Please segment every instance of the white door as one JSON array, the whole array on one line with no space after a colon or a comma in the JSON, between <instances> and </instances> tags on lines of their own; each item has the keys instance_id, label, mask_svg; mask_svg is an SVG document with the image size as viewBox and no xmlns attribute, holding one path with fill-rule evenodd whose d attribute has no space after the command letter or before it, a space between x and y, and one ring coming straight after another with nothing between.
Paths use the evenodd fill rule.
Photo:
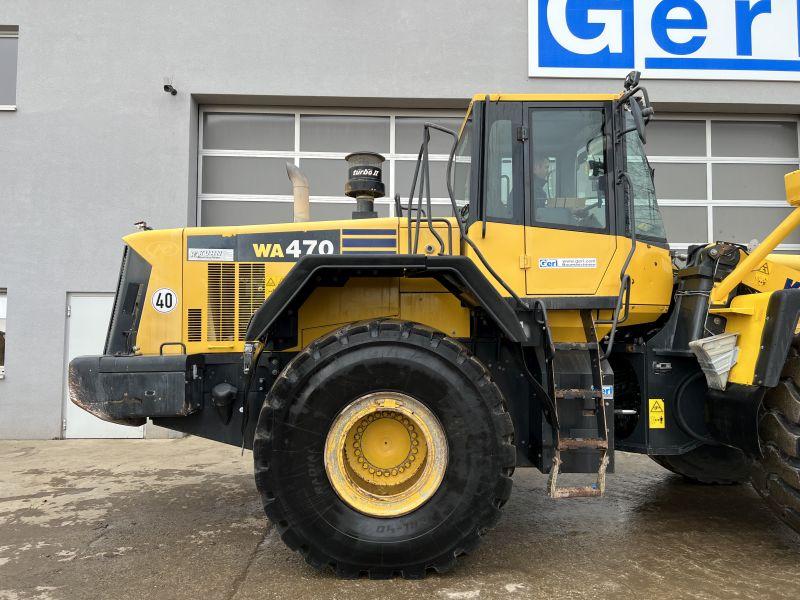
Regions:
<instances>
[{"instance_id":1,"label":"white door","mask_svg":"<svg viewBox=\"0 0 800 600\"><path fill-rule=\"evenodd\" d=\"M66 337L66 366L73 357L85 355L97 355L103 353L114 298L113 294L93 294L71 293L67 296L68 310ZM66 422L64 434L66 438L143 438L144 427L133 427L114 424L102 420L74 405L68 398L68 387L65 383L66 396L64 413ZM68 370L65 366L65 375Z\"/></svg>"}]
</instances>

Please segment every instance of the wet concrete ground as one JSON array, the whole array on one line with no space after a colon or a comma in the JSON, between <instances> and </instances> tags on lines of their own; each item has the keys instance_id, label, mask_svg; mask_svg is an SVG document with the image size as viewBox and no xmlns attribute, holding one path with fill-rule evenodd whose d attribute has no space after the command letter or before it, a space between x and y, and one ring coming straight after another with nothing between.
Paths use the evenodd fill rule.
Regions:
<instances>
[{"instance_id":1,"label":"wet concrete ground","mask_svg":"<svg viewBox=\"0 0 800 600\"><path fill-rule=\"evenodd\" d=\"M263 516L252 480L250 453L195 438L171 440L0 442L0 599L159 598L243 599L248 598L398 598L414 596L457 600L483 598L800 598L800 538L775 521L749 487L700 487L687 484L644 457L618 454L617 474L609 476L608 496L601 500L548 500L544 493L545 477L532 470L517 471L514 491L503 518L474 555L464 558L454 572L420 581L341 581L308 568L299 556L287 550Z\"/></svg>"}]
</instances>

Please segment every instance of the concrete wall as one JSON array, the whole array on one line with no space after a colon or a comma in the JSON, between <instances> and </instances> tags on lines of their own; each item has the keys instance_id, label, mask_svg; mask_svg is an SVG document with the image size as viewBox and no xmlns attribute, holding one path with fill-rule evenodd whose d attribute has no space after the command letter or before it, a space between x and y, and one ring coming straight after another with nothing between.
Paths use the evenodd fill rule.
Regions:
<instances>
[{"instance_id":1,"label":"concrete wall","mask_svg":"<svg viewBox=\"0 0 800 600\"><path fill-rule=\"evenodd\" d=\"M68 291L111 291L115 286L121 250L120 238L141 218L159 228L185 225L191 217L195 187L196 101L309 103L337 105L460 105L475 91L617 91L621 81L532 80L527 77L527 0L475 3L452 0L422 1L241 0L235 3L209 1L5 0L0 4L0 24L20 25L17 112L0 112L0 286L8 289L7 379L0 381L0 438L43 438L60 436L66 295ZM682 83L658 81L649 84L651 95L666 109L796 112L798 83ZM164 76L171 76L179 94L174 97L162 91Z\"/></svg>"}]
</instances>

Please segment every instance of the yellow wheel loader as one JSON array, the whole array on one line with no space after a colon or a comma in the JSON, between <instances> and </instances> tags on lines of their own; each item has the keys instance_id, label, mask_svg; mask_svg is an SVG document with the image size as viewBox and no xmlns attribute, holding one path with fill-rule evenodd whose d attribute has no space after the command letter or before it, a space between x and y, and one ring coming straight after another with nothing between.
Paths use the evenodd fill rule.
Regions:
<instances>
[{"instance_id":1,"label":"yellow wheel loader","mask_svg":"<svg viewBox=\"0 0 800 600\"><path fill-rule=\"evenodd\" d=\"M138 426L148 418L165 427L253 450L256 481L265 511L287 545L312 565L344 577L418 577L452 568L458 556L472 551L497 520L510 495L515 467L534 467L549 475L547 491L553 498L601 497L617 450L647 454L664 467L699 483L751 483L785 523L800 529L800 358L796 336L800 306L800 265L795 258L770 254L800 221L798 208L754 250L726 241L692 247L683 258L670 253L643 144L653 109L635 71L626 78L623 93L603 95L482 95L474 97L459 133L426 123L408 199L395 198L395 218L376 218L373 200L384 195L381 155L363 151L350 155L345 191L357 201L351 221L307 222L308 181L294 168L296 223L142 231L128 236L104 355L75 358L69 368L71 401L104 420ZM453 138L447 174L452 216L433 217L428 142L433 135ZM800 207L800 174L787 175L788 203Z\"/></svg>"}]
</instances>

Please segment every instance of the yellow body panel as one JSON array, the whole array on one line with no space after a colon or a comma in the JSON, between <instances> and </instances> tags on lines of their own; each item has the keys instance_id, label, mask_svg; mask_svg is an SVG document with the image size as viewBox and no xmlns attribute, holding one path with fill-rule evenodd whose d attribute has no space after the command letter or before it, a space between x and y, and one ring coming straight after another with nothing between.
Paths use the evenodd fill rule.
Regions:
<instances>
[{"instance_id":1,"label":"yellow body panel","mask_svg":"<svg viewBox=\"0 0 800 600\"><path fill-rule=\"evenodd\" d=\"M526 253L530 258L530 268L526 270L526 289L528 294L536 296L547 295L595 295L607 272L617 250L617 238L609 235L535 227L527 227L525 233ZM556 259L589 259L595 261L596 266L592 268L543 268L540 263ZM616 274L616 290L609 295L617 296L619 285L619 270Z\"/></svg>"},{"instance_id":2,"label":"yellow body panel","mask_svg":"<svg viewBox=\"0 0 800 600\"><path fill-rule=\"evenodd\" d=\"M136 352L149 355L159 354L161 345L165 343L176 343L164 348L163 354L179 354L183 351L178 344L184 340L181 316L184 311L181 304L183 272L181 268L181 261L184 254L182 232L181 228L168 230L150 231L128 235L124 239L128 245L145 259L152 267L148 286L142 300L142 314L136 341ZM178 294L178 302L174 310L167 313L158 312L153 306L152 299L155 292L164 288L172 290Z\"/></svg>"},{"instance_id":3,"label":"yellow body panel","mask_svg":"<svg viewBox=\"0 0 800 600\"><path fill-rule=\"evenodd\" d=\"M725 333L739 333L737 344L739 351L737 362L731 371L729 377L729 382L747 385L756 385L755 376L756 365L761 351L763 331L767 323L767 310L772 292L794 286L800 279L800 271L791 265L800 266L800 257L786 255L769 255L768 260L759 263L742 277L741 284L753 289L756 293L735 296L728 306L713 307L710 312L727 319Z\"/></svg>"},{"instance_id":4,"label":"yellow body panel","mask_svg":"<svg viewBox=\"0 0 800 600\"><path fill-rule=\"evenodd\" d=\"M483 223L475 221L467 232L469 237L475 244L492 267L518 295L525 295L525 270L520 267L520 257L524 255L525 239L525 228L519 225L491 222L486 222L486 235L482 235ZM465 253L478 267L485 276L494 286L501 295L508 297L509 295L483 265L472 248L467 246Z\"/></svg>"},{"instance_id":5,"label":"yellow body panel","mask_svg":"<svg viewBox=\"0 0 800 600\"><path fill-rule=\"evenodd\" d=\"M723 315L727 318L726 333L735 333L740 334L737 343L739 350L738 359L729 375L729 382L747 385L753 385L756 366L761 349L761 343L771 292L766 293L748 294L735 297L731 303L730 309L737 312L729 312Z\"/></svg>"},{"instance_id":6,"label":"yellow body panel","mask_svg":"<svg viewBox=\"0 0 800 600\"><path fill-rule=\"evenodd\" d=\"M156 355L162 342L183 342L189 354L242 352L248 319L280 283L295 263L287 257L287 248L257 244L253 251L268 259L255 262L208 262L188 259L190 236L221 236L221 240L248 234L291 232L336 231L343 243L348 236L340 230L383 230L373 238L396 240L396 252L409 254L407 218L388 218L359 221L336 221L229 227L192 228L133 234L125 240L153 266L137 340L140 353ZM480 221L471 225L470 236L496 271L521 297L576 296L618 296L620 282L619 274L630 247L629 239L596 234L560 231L489 222L484 237ZM470 311L439 284L429 279L355 278L342 287L321 288L313 292L299 312L299 349L317 338L348 323L380 317L397 318L425 324L458 338L470 337ZM634 281L630 314L627 324L653 322L668 309L672 288L671 265L667 250L640 243L628 270ZM550 324L555 341L584 341L583 324L578 310L551 311ZM538 270L538 259L554 256L597 258L598 268L587 270L560 269ZM449 251L456 255L462 251L458 226L452 218L434 225ZM176 290L179 301L177 309L162 315L151 306L152 293L161 287ZM440 246L424 222L420 228L418 253L439 255ZM467 245L466 252L502 296L509 296ZM610 309L594 313L595 318L610 318ZM600 338L609 331L609 325L598 326ZM352 244L341 251L369 250ZM167 347L164 352L181 352L177 345ZM412 226L412 245L416 231Z\"/></svg>"},{"instance_id":7,"label":"yellow body panel","mask_svg":"<svg viewBox=\"0 0 800 600\"><path fill-rule=\"evenodd\" d=\"M800 272L800 255L769 254L766 260L773 264L783 265L799 272Z\"/></svg>"}]
</instances>

